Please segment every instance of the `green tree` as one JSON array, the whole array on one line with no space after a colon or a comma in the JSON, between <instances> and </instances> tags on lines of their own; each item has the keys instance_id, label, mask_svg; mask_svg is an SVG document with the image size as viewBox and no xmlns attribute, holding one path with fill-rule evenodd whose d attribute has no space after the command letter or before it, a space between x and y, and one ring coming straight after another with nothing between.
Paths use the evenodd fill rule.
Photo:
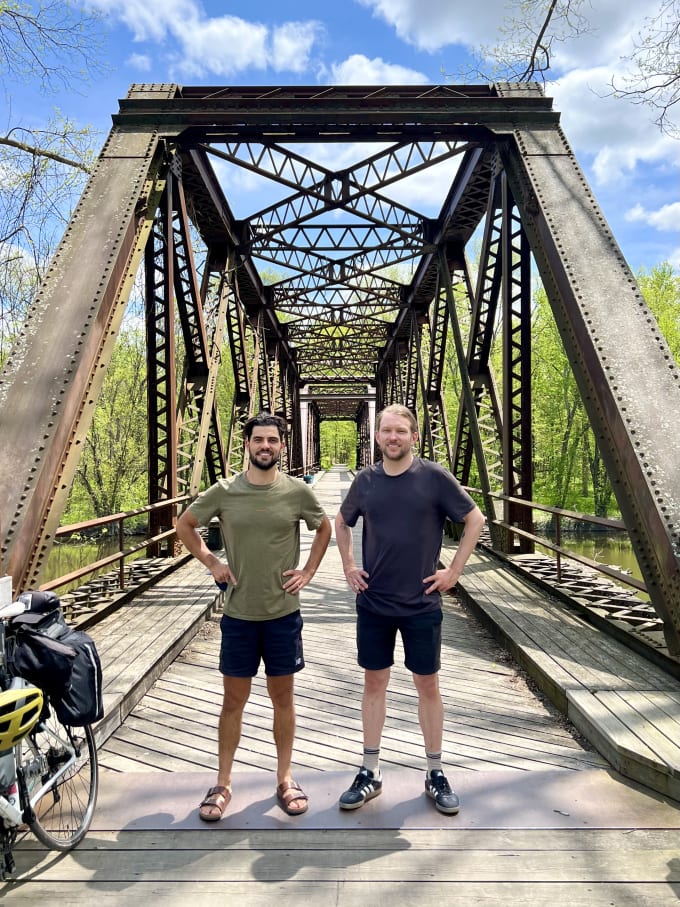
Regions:
<instances>
[{"instance_id":1,"label":"green tree","mask_svg":"<svg viewBox=\"0 0 680 907\"><path fill-rule=\"evenodd\" d=\"M540 288L535 297L534 323L532 327L533 349L533 384L536 479L534 494L536 499L554 506L590 512L600 516L611 515L614 500L613 489L602 460L544 291ZM657 320L676 362L680 361L680 274L668 263L663 263L637 275L640 288L650 309Z\"/></svg>"},{"instance_id":2,"label":"green tree","mask_svg":"<svg viewBox=\"0 0 680 907\"><path fill-rule=\"evenodd\" d=\"M139 330L129 329L122 332L115 347L89 432L86 439L63 522L68 523L107 515L140 506L147 500L147 448L146 361L143 335Z\"/></svg>"},{"instance_id":3,"label":"green tree","mask_svg":"<svg viewBox=\"0 0 680 907\"><path fill-rule=\"evenodd\" d=\"M94 136L89 128L80 128L56 111L41 128L26 128L14 116L13 91L19 83L27 83L41 94L56 93L88 78L88 74L99 67L99 17L80 6L58 0L29 3L0 1L0 74L7 113L5 122L0 124L0 308L0 366L24 320L35 291L80 194L94 157L92 146Z\"/></svg>"},{"instance_id":4,"label":"green tree","mask_svg":"<svg viewBox=\"0 0 680 907\"><path fill-rule=\"evenodd\" d=\"M680 274L669 262L665 262L648 270L642 269L637 275L637 281L644 296L657 321L676 363L680 364Z\"/></svg>"},{"instance_id":5,"label":"green tree","mask_svg":"<svg viewBox=\"0 0 680 907\"><path fill-rule=\"evenodd\" d=\"M563 508L575 508L580 505L581 489L580 452L584 428L583 410L580 395L544 290L540 289L536 294L532 328L532 385L535 476L534 497L544 503Z\"/></svg>"},{"instance_id":6,"label":"green tree","mask_svg":"<svg viewBox=\"0 0 680 907\"><path fill-rule=\"evenodd\" d=\"M84 187L86 176L85 171L94 157L91 145L92 135L89 129L76 129L71 121L55 119L41 135L44 149L62 151L66 149L82 166L66 165L53 157L28 151L19 144L0 143L0 281L0 366L4 360L23 323L38 286Z\"/></svg>"},{"instance_id":7,"label":"green tree","mask_svg":"<svg viewBox=\"0 0 680 907\"><path fill-rule=\"evenodd\" d=\"M356 451L357 437L356 426L353 422L343 421L328 421L322 423L320 427L320 437L321 463L323 468L328 468L336 463L346 464L351 468L356 468Z\"/></svg>"}]
</instances>

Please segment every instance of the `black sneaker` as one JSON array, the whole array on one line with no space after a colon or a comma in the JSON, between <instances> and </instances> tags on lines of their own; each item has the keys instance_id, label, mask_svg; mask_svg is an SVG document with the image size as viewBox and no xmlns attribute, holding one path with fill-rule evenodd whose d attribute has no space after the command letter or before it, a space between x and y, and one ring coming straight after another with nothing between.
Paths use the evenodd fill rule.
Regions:
<instances>
[{"instance_id":1,"label":"black sneaker","mask_svg":"<svg viewBox=\"0 0 680 907\"><path fill-rule=\"evenodd\" d=\"M452 815L459 812L460 805L459 798L452 789L446 777L441 770L434 770L426 777L425 784L425 790L428 796L434 800L436 808L443 813Z\"/></svg>"},{"instance_id":2,"label":"black sneaker","mask_svg":"<svg viewBox=\"0 0 680 907\"><path fill-rule=\"evenodd\" d=\"M367 801L379 795L382 791L382 778L374 778L374 773L366 768L362 767L353 782L349 789L342 794L339 800L339 805L341 809L350 810L359 808Z\"/></svg>"}]
</instances>

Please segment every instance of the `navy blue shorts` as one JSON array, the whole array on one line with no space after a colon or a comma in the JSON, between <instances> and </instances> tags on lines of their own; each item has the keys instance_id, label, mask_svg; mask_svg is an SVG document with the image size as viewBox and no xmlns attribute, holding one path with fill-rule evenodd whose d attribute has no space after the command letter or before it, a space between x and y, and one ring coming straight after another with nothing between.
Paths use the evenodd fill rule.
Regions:
<instances>
[{"instance_id":1,"label":"navy blue shorts","mask_svg":"<svg viewBox=\"0 0 680 907\"><path fill-rule=\"evenodd\" d=\"M441 631L443 616L441 609L426 612L405 617L390 617L374 613L362 607L357 607L357 645L359 666L367 670L381 670L391 667L394 663L394 652L397 632L400 633L404 650L404 661L406 668L414 674L429 675L439 671L441 663Z\"/></svg>"},{"instance_id":2,"label":"navy blue shorts","mask_svg":"<svg viewBox=\"0 0 680 907\"><path fill-rule=\"evenodd\" d=\"M280 618L262 621L247 621L223 615L220 622L222 637L220 656L220 671L223 675L235 677L253 677L257 674L260 662L264 662L266 676L286 676L300 671L304 666L302 635L303 621L299 610Z\"/></svg>"}]
</instances>

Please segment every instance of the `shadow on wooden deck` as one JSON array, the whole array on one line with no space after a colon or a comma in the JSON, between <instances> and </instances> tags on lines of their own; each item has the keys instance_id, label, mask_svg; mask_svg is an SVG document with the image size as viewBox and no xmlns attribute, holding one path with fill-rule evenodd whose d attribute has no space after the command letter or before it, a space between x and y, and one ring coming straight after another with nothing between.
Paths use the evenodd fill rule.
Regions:
<instances>
[{"instance_id":1,"label":"shadow on wooden deck","mask_svg":"<svg viewBox=\"0 0 680 907\"><path fill-rule=\"evenodd\" d=\"M385 793L351 814L341 813L336 800L358 768L361 750L361 676L354 657L354 609L333 543L316 578L302 596L307 667L296 681L297 725L295 772L311 796L309 813L295 820L284 815L274 801L275 752L271 736L271 710L262 678L255 678L235 767L233 804L224 820L213 826L198 822L195 809L216 770L216 726L221 700L215 587L203 568L193 561L93 630L104 662L108 714L98 729L102 770L101 797L92 830L78 849L66 855L47 853L29 836L17 848L18 880L3 886L1 896L14 904L153 905L219 907L232 897L243 907L335 904L344 907L442 907L572 904L578 907L670 905L680 901L679 812L664 779L661 794L620 776L594 748L595 744L614 764L616 752L629 752L631 735L655 757L669 753L669 784L676 778L677 705L675 681L666 683L632 653L616 651L581 620L532 594L484 555L476 553L463 580L465 602L447 597L441 682L445 705L444 763L463 801L459 816L441 816L423 794L424 756L412 679L399 662L393 670L381 756ZM318 482L317 493L332 516L350 479L336 469ZM639 760L626 757L618 767L633 778ZM664 774L655 761L647 784ZM627 740L617 742L618 724L625 724ZM629 719L619 700L638 713Z\"/></svg>"}]
</instances>

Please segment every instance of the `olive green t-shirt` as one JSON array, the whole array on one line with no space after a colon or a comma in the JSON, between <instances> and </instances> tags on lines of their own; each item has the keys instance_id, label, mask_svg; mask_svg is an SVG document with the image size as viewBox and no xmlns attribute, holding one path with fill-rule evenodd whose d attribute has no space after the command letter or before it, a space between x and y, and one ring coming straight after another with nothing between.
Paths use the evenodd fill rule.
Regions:
<instances>
[{"instance_id":1,"label":"olive green t-shirt","mask_svg":"<svg viewBox=\"0 0 680 907\"><path fill-rule=\"evenodd\" d=\"M280 472L275 481L268 485L254 485L248 482L243 472L232 478L220 480L198 496L189 509L200 524L206 526L214 516L219 519L228 564L236 580L236 586L230 583L224 595L224 613L236 618L257 621L282 617L299 609L299 597L285 592L282 587L284 582L283 571L297 568L300 554L300 520L304 520L308 529L315 530L321 525L325 514L312 489L301 480Z\"/></svg>"}]
</instances>

